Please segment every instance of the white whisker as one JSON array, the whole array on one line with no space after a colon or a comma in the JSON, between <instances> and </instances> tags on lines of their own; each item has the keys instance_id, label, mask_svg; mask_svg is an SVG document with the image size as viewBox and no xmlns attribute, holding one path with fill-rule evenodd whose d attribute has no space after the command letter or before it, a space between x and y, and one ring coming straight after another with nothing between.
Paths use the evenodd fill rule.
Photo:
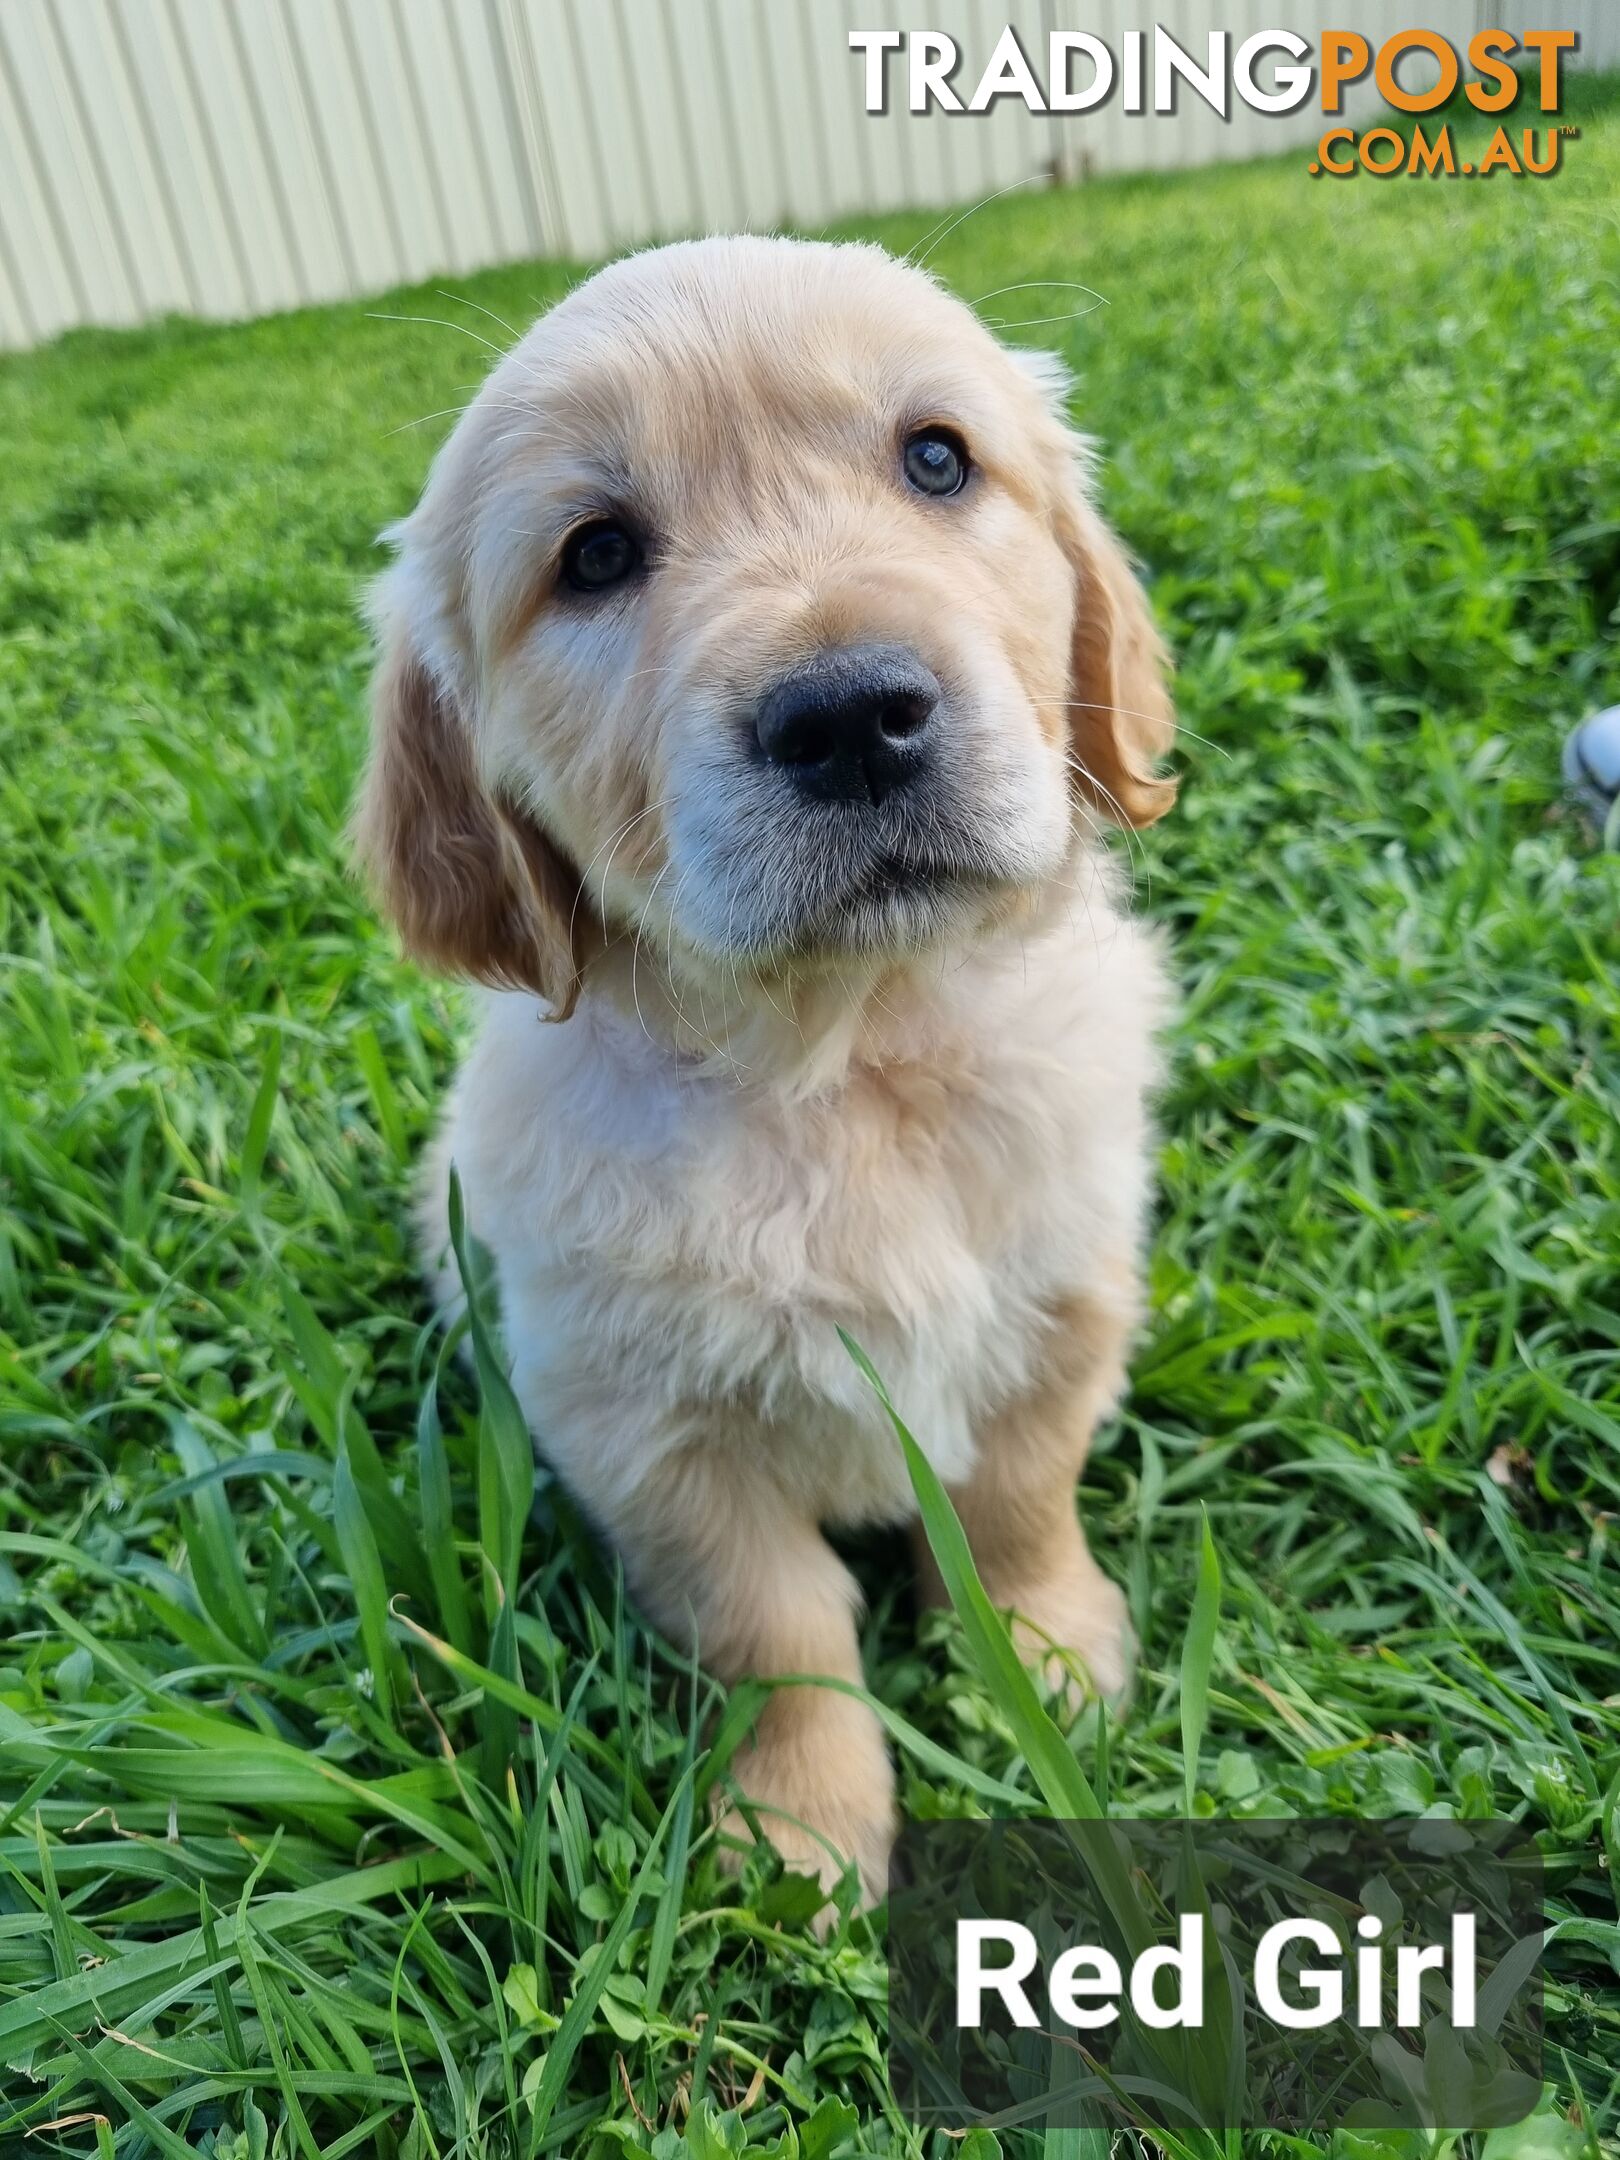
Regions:
<instances>
[{"instance_id":1,"label":"white whisker","mask_svg":"<svg viewBox=\"0 0 1620 2160\"><path fill-rule=\"evenodd\" d=\"M1029 188L1039 181L1040 175L1031 175L988 194L952 219L940 221L913 246L926 248L920 256L909 249L903 259L921 269L944 242L957 230L991 203L1008 194Z\"/></svg>"},{"instance_id":2,"label":"white whisker","mask_svg":"<svg viewBox=\"0 0 1620 2160\"><path fill-rule=\"evenodd\" d=\"M1019 330L1025 328L1068 323L1082 319L1110 302L1100 299L1091 306L1056 315L1034 318L1025 318L1009 321L999 318L982 318L987 327L1000 331Z\"/></svg>"},{"instance_id":3,"label":"white whisker","mask_svg":"<svg viewBox=\"0 0 1620 2160\"><path fill-rule=\"evenodd\" d=\"M1127 717L1138 718L1151 725L1168 724L1175 733L1201 744L1230 761L1232 753L1219 744L1189 728L1169 715L1148 713L1109 702L1072 699L1033 699L1032 703L1045 709L1076 709L1121 714Z\"/></svg>"},{"instance_id":4,"label":"white whisker","mask_svg":"<svg viewBox=\"0 0 1620 2160\"><path fill-rule=\"evenodd\" d=\"M1055 279L1026 281L997 288L978 296L967 304L976 308L989 300L1017 292L1039 289L1059 289L1086 292L1100 305L1110 305L1108 299L1089 286L1073 281Z\"/></svg>"},{"instance_id":5,"label":"white whisker","mask_svg":"<svg viewBox=\"0 0 1620 2160\"><path fill-rule=\"evenodd\" d=\"M401 324L441 328L465 336L502 360L510 357L508 351L467 326L442 318L434 318L412 315L397 315L380 311L367 311L368 319ZM515 361L532 380L539 382L542 378L533 370Z\"/></svg>"},{"instance_id":6,"label":"white whisker","mask_svg":"<svg viewBox=\"0 0 1620 2160\"><path fill-rule=\"evenodd\" d=\"M482 314L506 332L514 344L520 340L522 333L491 309L465 295L440 288L435 288L436 295L451 303L464 305Z\"/></svg>"}]
</instances>

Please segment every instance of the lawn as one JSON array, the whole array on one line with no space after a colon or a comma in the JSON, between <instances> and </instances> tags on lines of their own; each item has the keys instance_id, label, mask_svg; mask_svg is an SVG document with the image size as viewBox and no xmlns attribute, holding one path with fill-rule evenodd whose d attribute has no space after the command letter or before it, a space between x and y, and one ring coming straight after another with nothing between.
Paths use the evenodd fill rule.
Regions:
<instances>
[{"instance_id":1,"label":"lawn","mask_svg":"<svg viewBox=\"0 0 1620 2160\"><path fill-rule=\"evenodd\" d=\"M412 1271L405 1219L411 1170L464 1025L462 997L405 966L346 875L341 827L361 745L367 657L356 597L489 350L574 274L532 264L373 304L258 323L80 335L0 370L0 2153L364 2156L992 2154L909 2128L885 2086L882 1935L847 1915L818 1942L793 1879L719 1870L704 1797L747 1715L645 1632L546 1479L509 1583L479 1553L514 1467L509 1403L447 1365ZM1092 1719L1072 1743L1116 1813L1176 1814L1188 1772L1202 1813L1514 1816L1538 1832L1551 1866L1550 2113L1491 2159L1594 2160L1620 2084L1620 992L1620 866L1560 800L1558 748L1569 721L1620 693L1620 106L1585 87L1562 174L1546 181L1308 181L1304 158L995 201L949 234L932 263L966 297L1030 279L1081 280L1109 305L1016 334L1060 346L1078 371L1077 414L1102 441L1105 508L1141 554L1179 657L1185 787L1178 812L1133 849L1139 905L1171 932L1184 997L1167 1096L1152 1305L1130 1399L1086 1475L1094 1548L1127 1587L1144 1651L1133 1707L1102 1748ZM952 1620L917 1624L887 1542L863 1552L870 1686L896 1716L904 1803L913 1816L1043 1807L1025 1752ZM1206 1516L1222 1579L1205 1715L1183 1702L1183 1662ZM992 301L1002 318L1062 315L1066 294ZM1339 2133L1345 2160L1419 2153ZM1099 2160L1094 2141L1051 2139L1053 2160ZM932 218L875 228L906 247Z\"/></svg>"}]
</instances>

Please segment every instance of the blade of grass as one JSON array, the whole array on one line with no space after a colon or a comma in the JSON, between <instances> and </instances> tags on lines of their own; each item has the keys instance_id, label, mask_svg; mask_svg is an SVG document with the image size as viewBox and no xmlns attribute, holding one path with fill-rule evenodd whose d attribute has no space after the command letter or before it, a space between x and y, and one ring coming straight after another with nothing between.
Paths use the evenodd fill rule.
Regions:
<instances>
[{"instance_id":1,"label":"blade of grass","mask_svg":"<svg viewBox=\"0 0 1620 2160\"><path fill-rule=\"evenodd\" d=\"M425 1556L437 1599L437 1617L446 1636L458 1652L473 1653L471 1619L461 1564L456 1552L451 1484L438 1406L438 1370L434 1371L424 1391L417 1419L418 1484Z\"/></svg>"},{"instance_id":2,"label":"blade of grass","mask_svg":"<svg viewBox=\"0 0 1620 2160\"><path fill-rule=\"evenodd\" d=\"M484 1689L551 1736L566 1730L579 1764L580 1774L591 1780L594 1789L612 1803L617 1791L617 1784L595 1774L599 1770L612 1778L622 1765L612 1749L583 1723L572 1723L556 1706L494 1669L462 1654L404 1614L397 1614L400 1624L451 1672L468 1685ZM648 1821L654 1812L644 1785L637 1781L634 1791L638 1812Z\"/></svg>"},{"instance_id":3,"label":"blade of grass","mask_svg":"<svg viewBox=\"0 0 1620 2160\"><path fill-rule=\"evenodd\" d=\"M200 1932L208 1965L214 1969L213 1992L222 2030L233 2065L240 2071L247 2071L248 2060L242 2028L233 1997L227 1970L221 1955L213 1911L206 1883L198 1884Z\"/></svg>"},{"instance_id":4,"label":"blade of grass","mask_svg":"<svg viewBox=\"0 0 1620 2160\"><path fill-rule=\"evenodd\" d=\"M333 1480L334 1521L345 1565L350 1578L372 1678L373 1698L380 1715L391 1724L395 1714L395 1650L390 1636L388 1593L375 1536L344 1445L339 1449Z\"/></svg>"},{"instance_id":5,"label":"blade of grass","mask_svg":"<svg viewBox=\"0 0 1620 2160\"><path fill-rule=\"evenodd\" d=\"M1197 1789L1200 1751L1208 1713L1209 1682L1220 1615L1221 1571L1206 1512L1201 1508L1201 1534L1197 1586L1182 1651L1180 1712L1182 1745L1184 1810L1191 1817Z\"/></svg>"},{"instance_id":6,"label":"blade of grass","mask_svg":"<svg viewBox=\"0 0 1620 2160\"><path fill-rule=\"evenodd\" d=\"M246 1214L257 1212L262 1168L277 1106L284 1037L279 1027L269 1033L264 1065L252 1102L242 1148L238 1177L239 1202Z\"/></svg>"},{"instance_id":7,"label":"blade of grass","mask_svg":"<svg viewBox=\"0 0 1620 2160\"><path fill-rule=\"evenodd\" d=\"M269 1647L265 1626L251 1590L238 1547L235 1522L219 1481L195 1484L182 1518L183 1532L197 1593L215 1625L251 1659L261 1658ZM177 1416L170 1422L170 1441L188 1479L203 1479L217 1464L212 1450L190 1421Z\"/></svg>"},{"instance_id":8,"label":"blade of grass","mask_svg":"<svg viewBox=\"0 0 1620 2160\"><path fill-rule=\"evenodd\" d=\"M682 1801L690 1795L693 1775L690 1767L682 1775L675 1792L649 1842L647 1851L618 1911L564 2013L545 2057L545 2066L533 2097L533 2140L537 2143L566 2088L569 2071L622 1947L634 1923L639 1904Z\"/></svg>"},{"instance_id":9,"label":"blade of grass","mask_svg":"<svg viewBox=\"0 0 1620 2160\"><path fill-rule=\"evenodd\" d=\"M486 1690L482 1707L481 1776L490 1793L502 1792L517 1743L518 1724L512 1698L523 1692L513 1606L508 1602L501 1602L490 1636L489 1667L506 1685L500 1690Z\"/></svg>"},{"instance_id":10,"label":"blade of grass","mask_svg":"<svg viewBox=\"0 0 1620 2160\"><path fill-rule=\"evenodd\" d=\"M374 1107L382 1137L395 1163L404 1163L408 1158L409 1146L398 1094L374 1028L369 1021L363 1021L352 1031L351 1044Z\"/></svg>"},{"instance_id":11,"label":"blade of grass","mask_svg":"<svg viewBox=\"0 0 1620 2160\"><path fill-rule=\"evenodd\" d=\"M354 1481L363 1491L379 1547L396 1582L426 1605L433 1590L419 1547L418 1531L392 1487L374 1439L354 1403L352 1376L335 1342L293 1280L283 1271L281 1278L282 1306L297 1355L288 1368L288 1377L334 1460L341 1446L347 1449Z\"/></svg>"},{"instance_id":12,"label":"blade of grass","mask_svg":"<svg viewBox=\"0 0 1620 2160\"><path fill-rule=\"evenodd\" d=\"M656 2018L661 2008L664 1990L668 1977L683 1897L694 1806L693 1770L696 1757L689 1748L671 1827L664 1887L660 1895L649 1941L644 1978L644 1995L648 2017Z\"/></svg>"},{"instance_id":13,"label":"blade of grass","mask_svg":"<svg viewBox=\"0 0 1620 2160\"><path fill-rule=\"evenodd\" d=\"M1016 1649L1006 1623L991 1604L979 1578L959 1517L926 1455L896 1411L878 1374L853 1338L839 1330L846 1349L875 1392L899 1440L929 1545L981 1676L1010 1728L1048 1805L1057 1816L1077 1824L1104 1824L1103 1809L1055 1721L1047 1713ZM1116 1924L1134 1948L1146 1948L1152 1937L1125 1864L1111 1836L1076 1837L1077 1848L1094 1874Z\"/></svg>"},{"instance_id":14,"label":"blade of grass","mask_svg":"<svg viewBox=\"0 0 1620 2160\"><path fill-rule=\"evenodd\" d=\"M523 1537L534 1502L537 1476L533 1440L492 1337L479 1284L469 1259L462 1190L458 1176L452 1167L449 1186L449 1228L452 1247L465 1293L480 1392L478 1487L481 1537L505 1599L516 1599ZM492 1619L497 1595L492 1584L486 1602Z\"/></svg>"},{"instance_id":15,"label":"blade of grass","mask_svg":"<svg viewBox=\"0 0 1620 2160\"><path fill-rule=\"evenodd\" d=\"M85 2074L94 2085L122 2109L125 2120L138 2126L158 2152L173 2160L194 2160L193 2148L163 2123L71 2030L53 2018L48 2023L71 2053L77 2058Z\"/></svg>"},{"instance_id":16,"label":"blade of grass","mask_svg":"<svg viewBox=\"0 0 1620 2160\"><path fill-rule=\"evenodd\" d=\"M274 2077L298 2144L307 2160L321 2160L320 2150L300 2100L281 2039L281 2024L267 1979L260 1966L253 1943L254 1928L248 1912L248 1891L245 1887L237 1916L236 1945L244 1977L253 1997L270 2056Z\"/></svg>"}]
</instances>

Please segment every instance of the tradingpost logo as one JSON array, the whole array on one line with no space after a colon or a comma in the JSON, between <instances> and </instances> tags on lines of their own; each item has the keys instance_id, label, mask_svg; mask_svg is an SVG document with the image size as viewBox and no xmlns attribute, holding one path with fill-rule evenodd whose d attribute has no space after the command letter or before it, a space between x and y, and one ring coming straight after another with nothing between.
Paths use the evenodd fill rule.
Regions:
<instances>
[{"instance_id":1,"label":"tradingpost logo","mask_svg":"<svg viewBox=\"0 0 1620 2160\"><path fill-rule=\"evenodd\" d=\"M1308 169L1316 177L1545 177L1559 168L1565 143L1579 131L1560 125L1563 62L1579 45L1573 29L1482 29L1461 45L1432 28L1405 28L1378 42L1353 29L1325 29L1317 46L1293 30L1269 29L1240 37L1221 29L1184 45L1162 27L1106 38L1081 29L1053 29L1040 47L1007 24L990 48L970 52L942 30L858 29L848 32L849 49L861 58L865 110L983 114L1010 98L1036 114L1082 115L1115 103L1126 115L1175 115L1186 97L1196 97L1226 120L1238 105L1262 114L1288 114L1317 101L1326 122ZM1481 116L1509 115L1522 99L1533 100L1540 124L1501 118L1483 149L1470 154L1458 143L1452 122L1433 118L1459 94ZM1361 130L1340 121L1347 88L1369 79L1388 107L1414 120L1410 132L1386 122Z\"/></svg>"},{"instance_id":2,"label":"tradingpost logo","mask_svg":"<svg viewBox=\"0 0 1620 2160\"><path fill-rule=\"evenodd\" d=\"M1319 68L1322 110L1326 116L1341 112L1345 85L1365 77L1370 67L1383 99L1402 114L1432 115L1462 89L1469 106L1486 115L1509 111L1526 88L1533 88L1543 115L1557 115L1561 104L1561 63L1578 42L1573 30L1482 30L1468 41L1465 56L1443 35L1424 29L1402 30L1375 48L1357 31L1324 32ZM1550 123L1540 127L1499 124L1478 161L1461 158L1450 122L1440 122L1430 134L1420 121L1406 138L1394 125L1380 125L1361 133L1348 126L1329 127L1322 135L1309 172L1343 179L1361 170L1377 178L1407 176L1486 177L1499 172L1542 178L1558 170L1564 141L1576 132ZM1437 70L1434 83L1422 92L1403 88L1397 72L1401 59L1414 52L1429 54Z\"/></svg>"}]
</instances>

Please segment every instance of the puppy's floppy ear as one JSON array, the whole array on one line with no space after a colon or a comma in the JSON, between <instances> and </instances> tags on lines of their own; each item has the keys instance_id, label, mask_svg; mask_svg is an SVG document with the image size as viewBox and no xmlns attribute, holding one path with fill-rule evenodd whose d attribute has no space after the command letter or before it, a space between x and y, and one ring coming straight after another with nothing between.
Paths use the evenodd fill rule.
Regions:
<instances>
[{"instance_id":1,"label":"puppy's floppy ear","mask_svg":"<svg viewBox=\"0 0 1620 2160\"><path fill-rule=\"evenodd\" d=\"M582 962L575 935L580 899L578 879L530 817L497 798L478 774L471 732L458 701L403 627L387 629L385 649L374 680L372 746L350 829L355 856L411 955L428 966L500 987L529 989L546 1001L555 1019L567 1018L578 995Z\"/></svg>"},{"instance_id":2,"label":"puppy's floppy ear","mask_svg":"<svg viewBox=\"0 0 1620 2160\"><path fill-rule=\"evenodd\" d=\"M1068 718L1076 763L1076 784L1102 812L1132 827L1147 826L1166 813L1176 800L1177 782L1155 773L1156 762L1172 747L1176 726L1168 686L1169 658L1146 596L1124 549L1088 501L1072 488L1060 522L1060 536L1076 575L1075 613L1070 655Z\"/></svg>"},{"instance_id":3,"label":"puppy's floppy ear","mask_svg":"<svg viewBox=\"0 0 1620 2160\"><path fill-rule=\"evenodd\" d=\"M1068 687L1068 718L1079 790L1103 813L1134 828L1151 824L1173 805L1178 785L1153 769L1174 743L1175 721L1168 686L1170 662L1148 602L1126 552L1093 507L1087 492L1091 446L1068 422L1068 401L1074 384L1061 358L1042 348L1008 346L1003 348L1038 392L1058 432L1054 444L1061 462L1054 525L1077 580Z\"/></svg>"}]
</instances>

